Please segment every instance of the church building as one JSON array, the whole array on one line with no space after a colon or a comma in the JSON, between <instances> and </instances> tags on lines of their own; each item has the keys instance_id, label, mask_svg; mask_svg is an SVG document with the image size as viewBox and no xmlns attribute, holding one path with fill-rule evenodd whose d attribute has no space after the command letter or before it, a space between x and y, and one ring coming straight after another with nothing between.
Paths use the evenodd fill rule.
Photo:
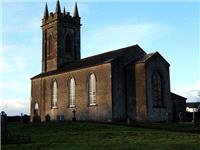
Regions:
<instances>
[{"instance_id":1,"label":"church building","mask_svg":"<svg viewBox=\"0 0 200 150\"><path fill-rule=\"evenodd\" d=\"M71 120L74 118L79 121L92 121L109 122L126 121L126 120L142 122L162 122L168 120L172 120L172 116L174 108L173 101L171 97L169 68L170 64L157 52L147 54L140 46L136 45L104 53L87 58L81 59L81 50L80 45L81 39L80 35L81 31L81 19L78 12L77 3L75 6L73 16L71 16L69 12L65 12L65 9L61 12L59 1L57 1L55 12L48 13L48 8L46 3L44 14L42 21L42 72L31 78L31 122L35 115L39 115L42 121L45 121L45 116L50 116L51 120Z\"/></svg>"}]
</instances>

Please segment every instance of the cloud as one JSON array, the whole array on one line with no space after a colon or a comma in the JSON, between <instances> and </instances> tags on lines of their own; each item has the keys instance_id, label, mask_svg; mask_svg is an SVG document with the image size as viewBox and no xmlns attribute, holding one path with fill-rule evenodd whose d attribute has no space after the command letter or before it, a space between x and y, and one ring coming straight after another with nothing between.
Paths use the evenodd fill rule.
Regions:
<instances>
[{"instance_id":1,"label":"cloud","mask_svg":"<svg viewBox=\"0 0 200 150\"><path fill-rule=\"evenodd\" d=\"M3 100L1 101L0 106L1 111L5 111L7 115L11 116L16 115L20 115L20 113L26 114L30 114L30 100L23 98L14 98L16 99L11 99Z\"/></svg>"},{"instance_id":2,"label":"cloud","mask_svg":"<svg viewBox=\"0 0 200 150\"><path fill-rule=\"evenodd\" d=\"M187 99L188 97L187 102L200 102L200 90L193 90L185 92Z\"/></svg>"},{"instance_id":3,"label":"cloud","mask_svg":"<svg viewBox=\"0 0 200 150\"><path fill-rule=\"evenodd\" d=\"M145 45L149 45L153 42L159 39L167 34L170 30L170 26L166 24L156 23L127 23L125 24L111 25L96 29L90 32L88 37L85 39L88 40L83 42L86 43L90 43L88 47L88 44L84 49L88 50L92 50L91 54L97 53L95 54L102 53L103 48L105 50L117 49L121 47L128 46L132 45L133 43L136 44L141 44L145 43ZM96 45L99 45L97 50Z\"/></svg>"},{"instance_id":4,"label":"cloud","mask_svg":"<svg viewBox=\"0 0 200 150\"><path fill-rule=\"evenodd\" d=\"M197 82L197 83L185 86L176 90L175 91L174 89L175 93L180 94L180 95L185 97L187 98L187 102L200 102L200 81Z\"/></svg>"}]
</instances>

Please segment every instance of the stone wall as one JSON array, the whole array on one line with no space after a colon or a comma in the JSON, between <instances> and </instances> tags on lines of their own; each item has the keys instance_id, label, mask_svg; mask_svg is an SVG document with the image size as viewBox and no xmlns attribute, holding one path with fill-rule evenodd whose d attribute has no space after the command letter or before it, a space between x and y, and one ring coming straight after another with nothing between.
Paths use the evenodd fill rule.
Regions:
<instances>
[{"instance_id":1,"label":"stone wall","mask_svg":"<svg viewBox=\"0 0 200 150\"><path fill-rule=\"evenodd\" d=\"M81 27L80 21L80 17L71 17L69 13L65 14L61 14L61 12L57 12L55 13L50 13L50 15L42 19L42 68L42 72L45 72L58 69L71 62L75 60L79 60L80 58L80 25ZM67 44L70 47L67 51ZM69 36L69 39L67 40L66 36ZM51 53L48 52L51 51Z\"/></svg>"},{"instance_id":2,"label":"stone wall","mask_svg":"<svg viewBox=\"0 0 200 150\"><path fill-rule=\"evenodd\" d=\"M132 48L134 47L128 47L124 50L128 51L123 55L112 61L112 87L113 107L113 117L114 121L125 121L128 119L134 120L135 116L135 86L135 78L134 73L135 75L134 66L134 62L146 54L141 48L137 46L138 47ZM129 66L131 67L126 67Z\"/></svg>"},{"instance_id":3,"label":"stone wall","mask_svg":"<svg viewBox=\"0 0 200 150\"><path fill-rule=\"evenodd\" d=\"M183 122L184 119L186 119L186 98L183 97L173 93L171 93L171 97L173 102L173 121L180 121L181 117Z\"/></svg>"},{"instance_id":4,"label":"stone wall","mask_svg":"<svg viewBox=\"0 0 200 150\"><path fill-rule=\"evenodd\" d=\"M117 59L112 64L112 90L113 104L112 102L113 110L113 120L118 122L119 121L124 121L126 117L126 107L125 90L125 79L124 81L125 76L124 71L124 67L121 61Z\"/></svg>"},{"instance_id":5,"label":"stone wall","mask_svg":"<svg viewBox=\"0 0 200 150\"><path fill-rule=\"evenodd\" d=\"M151 59L150 59L145 63L146 67L146 75L147 93L147 97L148 105L147 103L148 108L147 110L148 116L148 120L151 122L156 122L165 121L169 119L170 121L172 118L172 104L170 88L169 66L169 65L159 53L157 53L153 55ZM152 75L154 71L158 71L160 73L162 84L162 97L164 104L162 107L155 107L153 106L152 93Z\"/></svg>"},{"instance_id":6,"label":"stone wall","mask_svg":"<svg viewBox=\"0 0 200 150\"><path fill-rule=\"evenodd\" d=\"M105 121L112 121L112 109L111 74L111 64L107 63L109 64L104 64L92 67L71 71L55 75L48 76L41 78L32 80L32 95L31 114L31 118L33 117L34 103L36 101L38 101L39 107L39 113L41 116L42 121L44 121L45 115L49 114L53 120L56 120L57 115L63 115L65 120L71 120L73 116L72 110L75 108L69 108L68 99L68 79L73 76L75 80L75 89L76 119L79 120ZM88 78L91 73L95 73L97 82L96 87L96 100L97 106L88 106ZM57 82L58 88L58 109L51 109L51 85L54 78Z\"/></svg>"},{"instance_id":7,"label":"stone wall","mask_svg":"<svg viewBox=\"0 0 200 150\"><path fill-rule=\"evenodd\" d=\"M172 108L172 104L170 88L169 66L169 65L159 53L154 53L151 57L146 59L146 60L139 62L135 64L135 73L136 93L136 121L149 122L160 122L173 119L172 118L172 114L173 112ZM152 76L154 71L158 71L160 74L162 83L161 83L163 106L158 106L158 107L153 105L153 100L152 96L153 92L152 83Z\"/></svg>"},{"instance_id":8,"label":"stone wall","mask_svg":"<svg viewBox=\"0 0 200 150\"><path fill-rule=\"evenodd\" d=\"M126 96L127 102L126 106L127 110L127 118L128 118L132 121L136 120L136 88L135 71L135 65L131 65L133 64L126 66Z\"/></svg>"},{"instance_id":9,"label":"stone wall","mask_svg":"<svg viewBox=\"0 0 200 150\"><path fill-rule=\"evenodd\" d=\"M136 91L136 121L143 122L147 121L148 120L147 111L147 100L146 91L147 93L146 84L146 74L145 65L144 63L140 63L135 65L135 75Z\"/></svg>"}]
</instances>

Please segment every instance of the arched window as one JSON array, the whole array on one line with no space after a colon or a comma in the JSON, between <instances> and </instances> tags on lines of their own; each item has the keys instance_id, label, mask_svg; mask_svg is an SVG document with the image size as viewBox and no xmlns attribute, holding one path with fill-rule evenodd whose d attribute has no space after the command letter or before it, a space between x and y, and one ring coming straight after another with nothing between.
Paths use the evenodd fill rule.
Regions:
<instances>
[{"instance_id":1,"label":"arched window","mask_svg":"<svg viewBox=\"0 0 200 150\"><path fill-rule=\"evenodd\" d=\"M39 109L39 106L37 102L36 101L34 109L37 110Z\"/></svg>"},{"instance_id":2,"label":"arched window","mask_svg":"<svg viewBox=\"0 0 200 150\"><path fill-rule=\"evenodd\" d=\"M65 48L67 49L65 49L67 53L70 53L71 55L72 50L72 46L71 39L69 34L68 33L65 39Z\"/></svg>"},{"instance_id":3,"label":"arched window","mask_svg":"<svg viewBox=\"0 0 200 150\"><path fill-rule=\"evenodd\" d=\"M52 87L52 98L51 96L52 100L52 108L57 108L57 84L56 80L53 80Z\"/></svg>"},{"instance_id":4,"label":"arched window","mask_svg":"<svg viewBox=\"0 0 200 150\"><path fill-rule=\"evenodd\" d=\"M89 105L96 105L96 78L93 72L91 75L90 73L89 80Z\"/></svg>"},{"instance_id":5,"label":"arched window","mask_svg":"<svg viewBox=\"0 0 200 150\"><path fill-rule=\"evenodd\" d=\"M50 35L48 41L48 55L51 55L53 53L54 45L52 35Z\"/></svg>"},{"instance_id":6,"label":"arched window","mask_svg":"<svg viewBox=\"0 0 200 150\"><path fill-rule=\"evenodd\" d=\"M39 106L37 102L35 102L34 109L34 115L38 115L38 112Z\"/></svg>"},{"instance_id":7,"label":"arched window","mask_svg":"<svg viewBox=\"0 0 200 150\"><path fill-rule=\"evenodd\" d=\"M157 71L155 71L152 76L152 92L153 106L156 107L162 107L164 105L163 102L163 97L162 93L163 95L162 91L163 93L162 88L162 80L159 72Z\"/></svg>"},{"instance_id":8,"label":"arched window","mask_svg":"<svg viewBox=\"0 0 200 150\"><path fill-rule=\"evenodd\" d=\"M73 77L69 79L68 86L68 91L69 95L68 93L69 98L68 96L69 102L69 107L75 107L75 81Z\"/></svg>"}]
</instances>

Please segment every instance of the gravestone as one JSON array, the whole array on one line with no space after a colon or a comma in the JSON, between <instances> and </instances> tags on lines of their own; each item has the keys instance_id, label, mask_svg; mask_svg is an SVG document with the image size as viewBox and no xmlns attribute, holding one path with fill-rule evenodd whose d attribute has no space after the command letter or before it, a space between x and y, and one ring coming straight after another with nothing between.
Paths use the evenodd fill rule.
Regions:
<instances>
[{"instance_id":1,"label":"gravestone","mask_svg":"<svg viewBox=\"0 0 200 150\"><path fill-rule=\"evenodd\" d=\"M30 120L30 117L28 115L24 114L22 118L24 124L28 124Z\"/></svg>"},{"instance_id":2,"label":"gravestone","mask_svg":"<svg viewBox=\"0 0 200 150\"><path fill-rule=\"evenodd\" d=\"M72 110L73 116L72 121L76 121L76 110L74 109Z\"/></svg>"},{"instance_id":3,"label":"gravestone","mask_svg":"<svg viewBox=\"0 0 200 150\"><path fill-rule=\"evenodd\" d=\"M41 117L37 114L36 113L33 117L33 123L37 123L36 124L41 122Z\"/></svg>"},{"instance_id":4,"label":"gravestone","mask_svg":"<svg viewBox=\"0 0 200 150\"><path fill-rule=\"evenodd\" d=\"M1 113L1 139L6 139L7 137L7 133L8 135L7 130L7 116L5 112L3 110Z\"/></svg>"},{"instance_id":5,"label":"gravestone","mask_svg":"<svg viewBox=\"0 0 200 150\"><path fill-rule=\"evenodd\" d=\"M183 122L183 113L181 112L179 112L179 122Z\"/></svg>"},{"instance_id":6,"label":"gravestone","mask_svg":"<svg viewBox=\"0 0 200 150\"><path fill-rule=\"evenodd\" d=\"M126 121L127 124L130 124L130 118L128 117Z\"/></svg>"},{"instance_id":7,"label":"gravestone","mask_svg":"<svg viewBox=\"0 0 200 150\"><path fill-rule=\"evenodd\" d=\"M64 122L64 115L57 115L57 120L55 121L60 122Z\"/></svg>"},{"instance_id":8,"label":"gravestone","mask_svg":"<svg viewBox=\"0 0 200 150\"><path fill-rule=\"evenodd\" d=\"M172 113L170 112L166 112L166 122L169 123L171 122L172 118Z\"/></svg>"},{"instance_id":9,"label":"gravestone","mask_svg":"<svg viewBox=\"0 0 200 150\"><path fill-rule=\"evenodd\" d=\"M48 123L51 121L51 118L49 114L48 113L45 117L45 122Z\"/></svg>"}]
</instances>

